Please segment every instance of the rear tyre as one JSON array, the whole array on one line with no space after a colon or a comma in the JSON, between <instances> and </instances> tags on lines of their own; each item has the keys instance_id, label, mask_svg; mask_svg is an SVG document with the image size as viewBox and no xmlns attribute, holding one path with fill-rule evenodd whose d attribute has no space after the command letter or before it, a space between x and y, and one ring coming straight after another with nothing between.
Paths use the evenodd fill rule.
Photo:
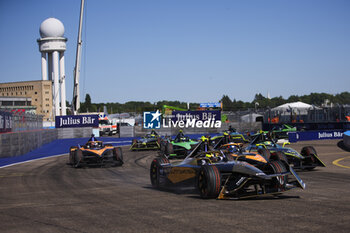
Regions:
<instances>
[{"instance_id":1,"label":"rear tyre","mask_svg":"<svg viewBox=\"0 0 350 233\"><path fill-rule=\"evenodd\" d=\"M314 157L318 154L317 153L314 147L310 146L305 146L307 147L303 147L301 151L301 155L305 156L306 157L304 161L303 160L303 164L309 166L305 169L309 170L313 170L316 166L310 166L311 164L315 164L317 163L317 159Z\"/></svg>"},{"instance_id":2,"label":"rear tyre","mask_svg":"<svg viewBox=\"0 0 350 233\"><path fill-rule=\"evenodd\" d=\"M210 166L202 166L200 169L198 176L197 184L200 195L203 199L215 198L219 195L221 187L221 178L220 173L216 166L212 165Z\"/></svg>"},{"instance_id":3,"label":"rear tyre","mask_svg":"<svg viewBox=\"0 0 350 233\"><path fill-rule=\"evenodd\" d=\"M270 158L271 154L270 151L265 148L260 148L258 151L259 154L264 157L267 162L271 161L270 160Z\"/></svg>"},{"instance_id":4,"label":"rear tyre","mask_svg":"<svg viewBox=\"0 0 350 233\"><path fill-rule=\"evenodd\" d=\"M165 154L168 155L175 153L174 152L173 146L171 142L167 142L166 146L165 147Z\"/></svg>"}]
</instances>

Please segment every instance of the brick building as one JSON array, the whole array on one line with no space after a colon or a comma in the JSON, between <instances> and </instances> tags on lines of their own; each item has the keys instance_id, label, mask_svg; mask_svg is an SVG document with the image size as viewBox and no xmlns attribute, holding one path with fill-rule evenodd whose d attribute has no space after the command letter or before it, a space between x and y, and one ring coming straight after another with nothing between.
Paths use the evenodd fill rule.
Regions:
<instances>
[{"instance_id":1,"label":"brick building","mask_svg":"<svg viewBox=\"0 0 350 233\"><path fill-rule=\"evenodd\" d=\"M35 113L39 115L43 115L43 121L49 121L54 120L53 111L52 88L52 81L48 80L40 80L36 81L14 82L4 83L0 83L0 108L18 108L22 107L26 109L31 106L35 107Z\"/></svg>"}]
</instances>

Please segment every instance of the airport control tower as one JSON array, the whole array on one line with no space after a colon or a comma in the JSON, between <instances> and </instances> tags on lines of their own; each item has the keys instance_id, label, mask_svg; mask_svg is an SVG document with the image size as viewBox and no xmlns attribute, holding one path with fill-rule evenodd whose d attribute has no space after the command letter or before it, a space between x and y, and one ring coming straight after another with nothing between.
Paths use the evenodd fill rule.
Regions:
<instances>
[{"instance_id":1,"label":"airport control tower","mask_svg":"<svg viewBox=\"0 0 350 233\"><path fill-rule=\"evenodd\" d=\"M67 38L63 38L64 32L64 26L61 21L55 18L48 18L41 23L40 30L40 37L37 41L39 45L39 51L41 52L42 74L42 80L53 80L53 105L55 116L66 115L66 100L65 77L65 67L64 52L66 49L66 44ZM61 108L59 107L61 102Z\"/></svg>"}]
</instances>

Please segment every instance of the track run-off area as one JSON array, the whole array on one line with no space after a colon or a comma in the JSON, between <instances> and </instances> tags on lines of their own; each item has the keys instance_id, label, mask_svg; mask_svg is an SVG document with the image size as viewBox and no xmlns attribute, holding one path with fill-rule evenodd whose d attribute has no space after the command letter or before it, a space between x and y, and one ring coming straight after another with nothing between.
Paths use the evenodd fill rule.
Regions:
<instances>
[{"instance_id":1,"label":"track run-off area","mask_svg":"<svg viewBox=\"0 0 350 233\"><path fill-rule=\"evenodd\" d=\"M152 159L157 155L157 151L129 151L129 146L122 146L124 155L124 165L119 167L93 167L76 169L68 165L68 150L51 157L43 156L51 149L39 150L30 156L37 160L13 165L7 164L0 168L0 232L138 232L303 232L349 232L350 226L350 152L342 148L340 140L321 140L294 143L289 146L300 151L303 146L309 145L314 146L321 160L326 164L326 168L317 168L313 171L296 171L306 184L306 190L294 189L277 198L273 197L263 197L254 199L234 200L202 200L194 190L156 190L150 186L149 169Z\"/></svg>"}]
</instances>

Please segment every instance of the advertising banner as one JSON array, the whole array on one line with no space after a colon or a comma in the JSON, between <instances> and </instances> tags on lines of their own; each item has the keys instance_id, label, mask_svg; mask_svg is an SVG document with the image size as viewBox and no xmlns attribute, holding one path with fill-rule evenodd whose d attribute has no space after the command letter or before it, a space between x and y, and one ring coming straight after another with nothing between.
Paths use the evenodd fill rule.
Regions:
<instances>
[{"instance_id":1,"label":"advertising banner","mask_svg":"<svg viewBox=\"0 0 350 233\"><path fill-rule=\"evenodd\" d=\"M55 127L58 128L66 128L85 127L98 127L99 125L99 120L98 122L99 116L97 115L70 115L68 116L56 116L55 121Z\"/></svg>"},{"instance_id":2,"label":"advertising banner","mask_svg":"<svg viewBox=\"0 0 350 233\"><path fill-rule=\"evenodd\" d=\"M221 103L219 102L215 102L217 103L200 103L200 107L203 108L214 108L212 107L216 108L215 107L219 108L221 107Z\"/></svg>"},{"instance_id":3,"label":"advertising banner","mask_svg":"<svg viewBox=\"0 0 350 233\"><path fill-rule=\"evenodd\" d=\"M326 130L322 131L308 131L294 132L290 132L288 133L289 141L292 142L302 141L313 140L317 140L336 139L343 139L343 136L344 130Z\"/></svg>"},{"instance_id":4,"label":"advertising banner","mask_svg":"<svg viewBox=\"0 0 350 233\"><path fill-rule=\"evenodd\" d=\"M8 112L4 112L0 111L0 133L9 132L13 131L12 130L12 114Z\"/></svg>"},{"instance_id":5,"label":"advertising banner","mask_svg":"<svg viewBox=\"0 0 350 233\"><path fill-rule=\"evenodd\" d=\"M196 119L194 120L198 121L206 121L208 120L219 121L217 120L221 121L221 111L217 110L219 111L173 111L172 114L172 121L174 122L182 120L183 121Z\"/></svg>"},{"instance_id":6,"label":"advertising banner","mask_svg":"<svg viewBox=\"0 0 350 233\"><path fill-rule=\"evenodd\" d=\"M162 118L161 114L158 110L153 112L144 112L143 119L143 128L153 129L168 128L217 128L221 128L221 111L173 111L172 114Z\"/></svg>"},{"instance_id":7,"label":"advertising banner","mask_svg":"<svg viewBox=\"0 0 350 233\"><path fill-rule=\"evenodd\" d=\"M171 121L167 124L169 124L174 127L187 128L220 128L221 126L221 111L174 111L172 112ZM166 125L163 126L166 127Z\"/></svg>"}]
</instances>

